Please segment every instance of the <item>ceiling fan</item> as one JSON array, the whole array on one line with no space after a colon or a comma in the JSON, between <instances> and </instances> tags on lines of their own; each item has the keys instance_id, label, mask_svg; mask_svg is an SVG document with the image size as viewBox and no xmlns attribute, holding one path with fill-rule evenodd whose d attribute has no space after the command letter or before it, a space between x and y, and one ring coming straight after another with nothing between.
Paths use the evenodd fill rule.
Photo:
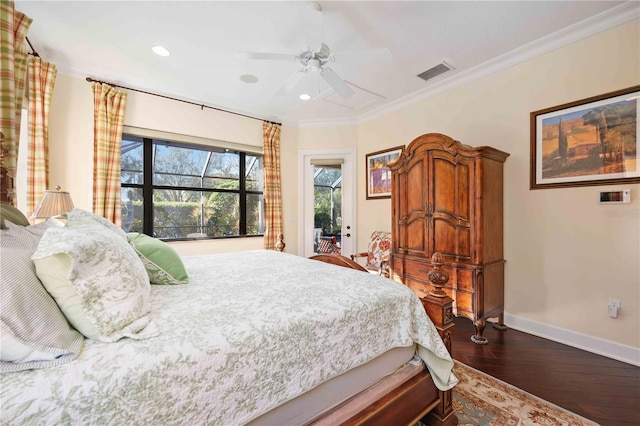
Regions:
<instances>
[{"instance_id":1,"label":"ceiling fan","mask_svg":"<svg viewBox=\"0 0 640 426\"><path fill-rule=\"evenodd\" d=\"M303 67L288 78L277 94L291 92L308 75L320 76L336 93L345 98L353 96L354 92L348 84L332 69L328 65L333 62L342 64L351 63L361 63L392 60L391 51L387 48L375 48L333 53L327 44L321 42L322 14L320 5L312 1L310 19L307 23L307 48L299 54L268 53L258 52L237 52L236 57L241 59L298 61Z\"/></svg>"}]
</instances>

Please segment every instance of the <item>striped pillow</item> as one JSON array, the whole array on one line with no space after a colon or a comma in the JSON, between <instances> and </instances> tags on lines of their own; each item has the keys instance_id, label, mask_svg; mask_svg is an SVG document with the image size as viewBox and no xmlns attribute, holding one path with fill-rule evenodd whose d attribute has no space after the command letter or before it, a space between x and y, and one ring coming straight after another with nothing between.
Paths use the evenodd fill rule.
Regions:
<instances>
[{"instance_id":1,"label":"striped pillow","mask_svg":"<svg viewBox=\"0 0 640 426\"><path fill-rule=\"evenodd\" d=\"M82 346L83 336L71 327L54 300L45 289L36 275L34 264L31 257L37 246L43 232L55 222L50 221L37 225L24 227L5 221L5 229L0 230L0 249L2 261L0 265L2 279L0 285L0 372L5 372L48 367L63 364L76 358Z\"/></svg>"}]
</instances>

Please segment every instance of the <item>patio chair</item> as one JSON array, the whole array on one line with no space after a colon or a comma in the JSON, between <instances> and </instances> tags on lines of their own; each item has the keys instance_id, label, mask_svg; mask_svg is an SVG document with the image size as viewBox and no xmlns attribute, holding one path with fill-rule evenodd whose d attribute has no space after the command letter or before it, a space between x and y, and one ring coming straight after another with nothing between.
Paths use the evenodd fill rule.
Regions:
<instances>
[{"instance_id":1,"label":"patio chair","mask_svg":"<svg viewBox=\"0 0 640 426\"><path fill-rule=\"evenodd\" d=\"M341 254L341 249L337 242L336 236L320 236L319 239L318 253L322 254L333 253L337 254Z\"/></svg>"}]
</instances>

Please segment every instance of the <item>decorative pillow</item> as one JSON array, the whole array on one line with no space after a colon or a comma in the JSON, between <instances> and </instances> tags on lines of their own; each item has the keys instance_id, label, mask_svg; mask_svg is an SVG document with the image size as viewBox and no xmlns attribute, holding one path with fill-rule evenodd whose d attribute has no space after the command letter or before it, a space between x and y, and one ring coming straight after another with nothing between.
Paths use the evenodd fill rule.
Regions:
<instances>
[{"instance_id":1,"label":"decorative pillow","mask_svg":"<svg viewBox=\"0 0 640 426\"><path fill-rule=\"evenodd\" d=\"M37 274L47 291L51 294L70 323L86 337L105 342L112 342L124 337L143 339L158 335L157 327L150 320L150 283L146 272L134 249L128 244L125 233L114 226L108 226L106 219L96 220L93 213L73 209L68 215L66 228L49 228L43 236L33 256Z\"/></svg>"},{"instance_id":2,"label":"decorative pillow","mask_svg":"<svg viewBox=\"0 0 640 426\"><path fill-rule=\"evenodd\" d=\"M38 225L23 227L7 220L6 229L0 230L0 246L2 261L0 265L0 273L2 277L0 281L0 372L6 372L49 367L66 363L76 358L81 349L84 339L82 335L72 328L52 297L45 289L37 276L31 257L38 244L41 235L48 227L56 225L56 221L49 220Z\"/></svg>"},{"instance_id":3,"label":"decorative pillow","mask_svg":"<svg viewBox=\"0 0 640 426\"><path fill-rule=\"evenodd\" d=\"M6 229L4 224L5 220L11 222L16 225L25 226L30 225L29 221L23 213L19 210L10 204L5 202L0 202L0 229Z\"/></svg>"},{"instance_id":4,"label":"decorative pillow","mask_svg":"<svg viewBox=\"0 0 640 426\"><path fill-rule=\"evenodd\" d=\"M171 285L188 283L188 276L181 258L175 250L165 242L149 236L145 234L135 233L128 233L127 238L139 256L149 276L151 284L166 284Z\"/></svg>"},{"instance_id":5,"label":"decorative pillow","mask_svg":"<svg viewBox=\"0 0 640 426\"><path fill-rule=\"evenodd\" d=\"M67 227L72 228L79 228L97 224L111 230L125 240L127 240L127 236L123 229L115 225L115 224L103 217L88 211L78 208L74 208L72 211L67 213Z\"/></svg>"}]
</instances>

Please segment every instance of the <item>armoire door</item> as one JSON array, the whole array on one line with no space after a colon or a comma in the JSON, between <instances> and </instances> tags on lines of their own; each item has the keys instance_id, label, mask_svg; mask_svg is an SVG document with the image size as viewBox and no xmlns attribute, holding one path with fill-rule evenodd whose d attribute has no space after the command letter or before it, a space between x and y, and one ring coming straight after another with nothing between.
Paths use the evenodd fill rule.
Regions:
<instances>
[{"instance_id":1,"label":"armoire door","mask_svg":"<svg viewBox=\"0 0 640 426\"><path fill-rule=\"evenodd\" d=\"M431 213L427 216L428 232L428 248L427 257L436 251L448 256L454 257L456 261L468 261L471 257L471 240L472 226L471 222L473 203L473 192L471 182L473 182L473 159L458 155L452 155L448 152L434 150L429 152L431 168L428 205L432 206Z\"/></svg>"},{"instance_id":2,"label":"armoire door","mask_svg":"<svg viewBox=\"0 0 640 426\"><path fill-rule=\"evenodd\" d=\"M424 190L429 174L427 157L418 155L407 165L406 169L396 175L394 190L403 192L401 196L397 198L399 202L392 206L397 210L394 216L398 218L394 226L393 234L399 236L394 241L394 250L409 254L423 254L428 251L428 229L427 218L429 214L428 193Z\"/></svg>"}]
</instances>

